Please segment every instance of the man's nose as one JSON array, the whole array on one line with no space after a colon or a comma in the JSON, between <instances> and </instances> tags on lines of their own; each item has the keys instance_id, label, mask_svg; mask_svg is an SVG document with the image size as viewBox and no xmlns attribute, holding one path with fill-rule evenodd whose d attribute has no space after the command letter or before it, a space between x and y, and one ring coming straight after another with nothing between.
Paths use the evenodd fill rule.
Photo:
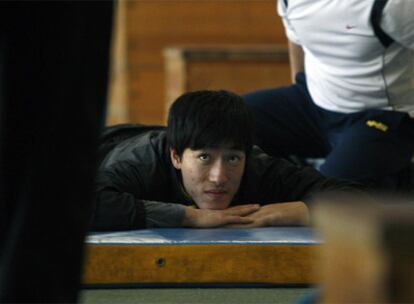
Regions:
<instances>
[{"instance_id":1,"label":"man's nose","mask_svg":"<svg viewBox=\"0 0 414 304\"><path fill-rule=\"evenodd\" d=\"M212 182L216 184L223 184L228 181L227 170L225 165L222 160L217 160L210 169L209 174L209 178L210 182Z\"/></svg>"}]
</instances>

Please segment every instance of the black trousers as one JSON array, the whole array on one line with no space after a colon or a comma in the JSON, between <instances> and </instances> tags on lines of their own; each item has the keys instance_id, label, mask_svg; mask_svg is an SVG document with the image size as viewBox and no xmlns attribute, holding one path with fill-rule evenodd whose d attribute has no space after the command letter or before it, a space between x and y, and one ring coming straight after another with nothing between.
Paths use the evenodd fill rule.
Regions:
<instances>
[{"instance_id":1,"label":"black trousers","mask_svg":"<svg viewBox=\"0 0 414 304\"><path fill-rule=\"evenodd\" d=\"M88 223L91 201L92 186L95 173L97 139L103 123L107 84L110 40L112 24L112 3L108 1L94 2L73 1L25 2L2 2L0 4L0 302L66 302L76 302L79 289L84 238Z\"/></svg>"},{"instance_id":2,"label":"black trousers","mask_svg":"<svg viewBox=\"0 0 414 304\"><path fill-rule=\"evenodd\" d=\"M414 120L405 113L396 111L370 110L347 114L339 113L326 110L319 107L314 103L307 89L306 78L303 73L299 73L296 78L296 84L286 87L262 90L250 93L243 96L247 105L255 115L256 121L256 134L257 142L268 154L285 157L291 154L306 158L326 158L320 169L324 175L359 182L379 189L388 190L402 189L407 187L407 171L410 167L412 154L414 153Z\"/></svg>"}]
</instances>

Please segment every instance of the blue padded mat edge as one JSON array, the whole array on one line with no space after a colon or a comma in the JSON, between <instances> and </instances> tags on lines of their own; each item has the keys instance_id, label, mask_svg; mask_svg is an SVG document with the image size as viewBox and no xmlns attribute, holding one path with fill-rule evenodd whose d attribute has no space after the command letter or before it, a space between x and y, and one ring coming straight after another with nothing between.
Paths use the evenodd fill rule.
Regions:
<instances>
[{"instance_id":1,"label":"blue padded mat edge","mask_svg":"<svg viewBox=\"0 0 414 304\"><path fill-rule=\"evenodd\" d=\"M184 245L207 244L245 244L268 245L317 245L321 243L321 238L315 230L307 227L266 227L264 228L256 228L234 229L225 228L203 229L179 228L163 228L136 230L115 232L94 232L87 235L86 244L115 245Z\"/></svg>"}]
</instances>

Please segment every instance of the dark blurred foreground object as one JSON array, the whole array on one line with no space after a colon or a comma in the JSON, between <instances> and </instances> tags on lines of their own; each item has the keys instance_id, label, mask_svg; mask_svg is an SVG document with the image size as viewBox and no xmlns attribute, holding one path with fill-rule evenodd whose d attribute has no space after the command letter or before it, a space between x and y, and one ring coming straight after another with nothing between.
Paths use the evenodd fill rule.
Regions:
<instances>
[{"instance_id":1,"label":"dark blurred foreground object","mask_svg":"<svg viewBox=\"0 0 414 304\"><path fill-rule=\"evenodd\" d=\"M334 198L322 198L314 211L316 225L321 231L326 244L322 247L320 280L322 288L317 303L414 303L414 204L391 201L386 203L374 202L355 197L338 197Z\"/></svg>"},{"instance_id":2,"label":"dark blurred foreground object","mask_svg":"<svg viewBox=\"0 0 414 304\"><path fill-rule=\"evenodd\" d=\"M112 2L57 1L39 2L2 2L0 4L0 302L55 302L76 302L79 287L84 237L90 210L92 187L95 171L97 138L103 121L106 96L110 41L112 22Z\"/></svg>"}]
</instances>

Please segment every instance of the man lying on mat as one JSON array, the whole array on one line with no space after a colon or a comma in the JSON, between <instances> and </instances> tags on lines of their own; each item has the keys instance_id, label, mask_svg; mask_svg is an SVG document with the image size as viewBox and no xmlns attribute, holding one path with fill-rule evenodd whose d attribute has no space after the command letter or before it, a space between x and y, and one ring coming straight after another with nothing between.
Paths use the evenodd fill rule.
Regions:
<instances>
[{"instance_id":1,"label":"man lying on mat","mask_svg":"<svg viewBox=\"0 0 414 304\"><path fill-rule=\"evenodd\" d=\"M299 168L285 160L270 157L257 147L252 146L253 129L251 114L239 96L225 91L199 91L185 94L178 98L170 108L167 128L138 125L120 125L108 128L104 132L100 150L101 159L96 184L92 224L92 230L119 230L158 227L197 227L201 228L231 226L254 227L288 225L306 225L309 221L308 205L314 193L322 191L346 191L353 187L348 183L325 177L312 168Z\"/></svg>"}]
</instances>

